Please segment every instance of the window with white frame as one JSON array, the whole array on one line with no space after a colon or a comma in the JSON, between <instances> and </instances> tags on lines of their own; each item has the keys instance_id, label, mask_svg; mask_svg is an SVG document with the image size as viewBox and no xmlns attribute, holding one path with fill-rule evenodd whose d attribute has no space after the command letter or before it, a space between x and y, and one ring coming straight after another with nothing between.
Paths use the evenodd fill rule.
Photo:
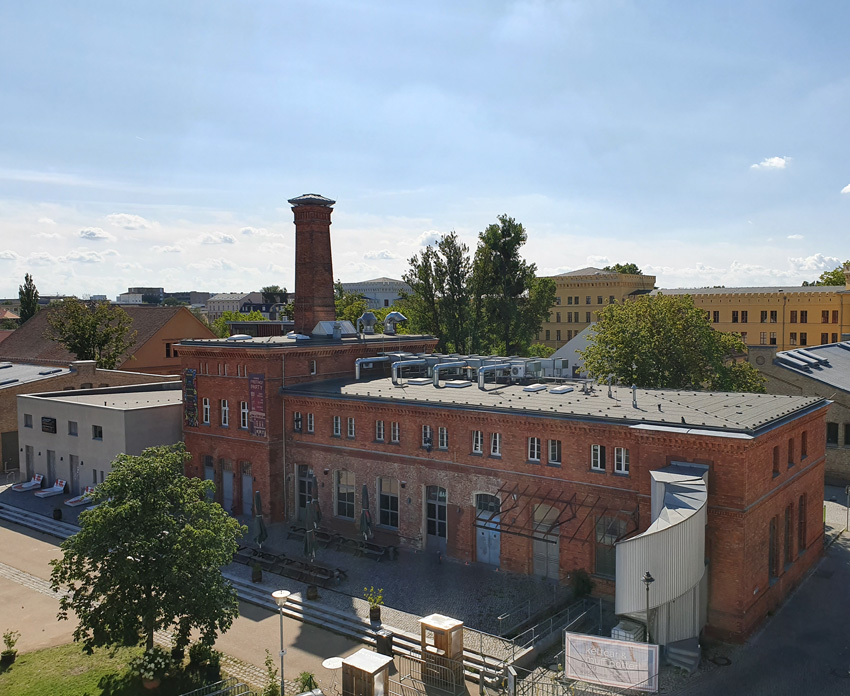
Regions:
<instances>
[{"instance_id":1,"label":"window with white frame","mask_svg":"<svg viewBox=\"0 0 850 696\"><path fill-rule=\"evenodd\" d=\"M448 449L448 433L446 427L438 427L438 448L444 450Z\"/></svg>"},{"instance_id":2,"label":"window with white frame","mask_svg":"<svg viewBox=\"0 0 850 696\"><path fill-rule=\"evenodd\" d=\"M314 427L315 421L313 413L307 413L307 433L314 433Z\"/></svg>"},{"instance_id":3,"label":"window with white frame","mask_svg":"<svg viewBox=\"0 0 850 696\"><path fill-rule=\"evenodd\" d=\"M375 437L376 441L384 441L384 420L377 420L375 423Z\"/></svg>"},{"instance_id":4,"label":"window with white frame","mask_svg":"<svg viewBox=\"0 0 850 696\"><path fill-rule=\"evenodd\" d=\"M341 416L333 416L333 428L332 432L333 436L338 437L341 435Z\"/></svg>"},{"instance_id":5,"label":"window with white frame","mask_svg":"<svg viewBox=\"0 0 850 696\"><path fill-rule=\"evenodd\" d=\"M475 454L481 454L483 451L483 435L482 431L475 430L472 434L472 452Z\"/></svg>"},{"instance_id":6,"label":"window with white frame","mask_svg":"<svg viewBox=\"0 0 850 696\"><path fill-rule=\"evenodd\" d=\"M248 402L242 401L240 403L240 428L244 429L248 429L248 419L249 413L248 406Z\"/></svg>"},{"instance_id":7,"label":"window with white frame","mask_svg":"<svg viewBox=\"0 0 850 696\"><path fill-rule=\"evenodd\" d=\"M528 459L531 461L540 461L541 455L541 441L539 437L528 437Z\"/></svg>"},{"instance_id":8,"label":"window with white frame","mask_svg":"<svg viewBox=\"0 0 850 696\"><path fill-rule=\"evenodd\" d=\"M553 464L561 464L561 440L548 440L548 463Z\"/></svg>"},{"instance_id":9,"label":"window with white frame","mask_svg":"<svg viewBox=\"0 0 850 696\"><path fill-rule=\"evenodd\" d=\"M229 408L227 400L220 400L221 418L221 426L229 426Z\"/></svg>"},{"instance_id":10,"label":"window with white frame","mask_svg":"<svg viewBox=\"0 0 850 696\"><path fill-rule=\"evenodd\" d=\"M202 420L203 424L210 425L210 402L209 398L204 397L202 401Z\"/></svg>"},{"instance_id":11,"label":"window with white frame","mask_svg":"<svg viewBox=\"0 0 850 696\"><path fill-rule=\"evenodd\" d=\"M398 422L391 422L390 442L396 444L400 442L400 430Z\"/></svg>"},{"instance_id":12,"label":"window with white frame","mask_svg":"<svg viewBox=\"0 0 850 696\"><path fill-rule=\"evenodd\" d=\"M347 417L347 438L355 438L355 421L354 417Z\"/></svg>"},{"instance_id":13,"label":"window with white frame","mask_svg":"<svg viewBox=\"0 0 850 696\"><path fill-rule=\"evenodd\" d=\"M422 425L422 447L431 447L433 444L433 431L431 425Z\"/></svg>"},{"instance_id":14,"label":"window with white frame","mask_svg":"<svg viewBox=\"0 0 850 696\"><path fill-rule=\"evenodd\" d=\"M317 374L317 364L315 360L310 360L309 363L309 367L310 375L314 375Z\"/></svg>"},{"instance_id":15,"label":"window with white frame","mask_svg":"<svg viewBox=\"0 0 850 696\"><path fill-rule=\"evenodd\" d=\"M336 504L336 515L343 518L354 519L355 504L355 477L353 472L345 470L339 470L335 472L336 482L335 490Z\"/></svg>"},{"instance_id":16,"label":"window with white frame","mask_svg":"<svg viewBox=\"0 0 850 696\"><path fill-rule=\"evenodd\" d=\"M630 465L629 448L617 447L615 449L615 473L628 474L629 472L629 463Z\"/></svg>"},{"instance_id":17,"label":"window with white frame","mask_svg":"<svg viewBox=\"0 0 850 696\"><path fill-rule=\"evenodd\" d=\"M604 471L605 469L605 446L595 444L591 446L591 470Z\"/></svg>"},{"instance_id":18,"label":"window with white frame","mask_svg":"<svg viewBox=\"0 0 850 696\"><path fill-rule=\"evenodd\" d=\"M380 478L378 480L379 504L379 524L383 526L394 528L398 528L399 524L399 484L396 479Z\"/></svg>"},{"instance_id":19,"label":"window with white frame","mask_svg":"<svg viewBox=\"0 0 850 696\"><path fill-rule=\"evenodd\" d=\"M301 432L302 428L302 422L303 424L302 416L301 412L294 412L293 417L293 427L295 432Z\"/></svg>"},{"instance_id":20,"label":"window with white frame","mask_svg":"<svg viewBox=\"0 0 850 696\"><path fill-rule=\"evenodd\" d=\"M502 439L500 433L491 433L491 443L490 452L491 456L501 456L501 445Z\"/></svg>"}]
</instances>

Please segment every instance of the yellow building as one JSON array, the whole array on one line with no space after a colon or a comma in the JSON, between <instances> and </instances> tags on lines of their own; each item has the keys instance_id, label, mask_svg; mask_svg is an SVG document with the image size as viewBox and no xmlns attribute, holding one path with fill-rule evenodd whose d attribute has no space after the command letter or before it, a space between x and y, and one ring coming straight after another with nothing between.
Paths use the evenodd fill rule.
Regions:
<instances>
[{"instance_id":1,"label":"yellow building","mask_svg":"<svg viewBox=\"0 0 850 696\"><path fill-rule=\"evenodd\" d=\"M554 349L559 348L596 320L596 312L605 305L615 302L620 302L627 298L651 292L655 284L656 276L625 274L589 267L550 277L556 282L556 303L553 307L548 322L544 322L538 335L538 341Z\"/></svg>"}]
</instances>

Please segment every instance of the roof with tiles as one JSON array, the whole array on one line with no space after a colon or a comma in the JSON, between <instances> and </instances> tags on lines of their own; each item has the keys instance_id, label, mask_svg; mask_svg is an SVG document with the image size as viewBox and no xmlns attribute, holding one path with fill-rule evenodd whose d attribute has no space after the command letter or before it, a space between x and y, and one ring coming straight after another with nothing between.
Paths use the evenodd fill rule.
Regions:
<instances>
[{"instance_id":1,"label":"roof with tiles","mask_svg":"<svg viewBox=\"0 0 850 696\"><path fill-rule=\"evenodd\" d=\"M431 382L413 385L409 381L395 385L387 378L359 382L345 381L316 382L285 388L287 393L357 400L387 401L494 412L525 413L561 419L598 421L635 426L654 426L665 429L709 431L750 435L788 419L827 405L828 401L824 398L758 394L636 389L636 407L632 402L632 389L625 387L610 387L597 385L590 393L582 393L580 384L575 382L573 391L561 394L552 393L548 388L530 392L521 384L499 385L489 383L483 391L473 384L464 388L435 387Z\"/></svg>"}]
</instances>

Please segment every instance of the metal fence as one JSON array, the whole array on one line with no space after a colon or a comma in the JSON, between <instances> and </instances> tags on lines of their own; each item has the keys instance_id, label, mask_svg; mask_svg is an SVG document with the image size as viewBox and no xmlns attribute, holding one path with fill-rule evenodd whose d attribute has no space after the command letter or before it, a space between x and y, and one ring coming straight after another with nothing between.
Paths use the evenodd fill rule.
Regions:
<instances>
[{"instance_id":1,"label":"metal fence","mask_svg":"<svg viewBox=\"0 0 850 696\"><path fill-rule=\"evenodd\" d=\"M519 605L502 614L497 617L498 627L498 635L503 637L508 633L514 630L531 618L531 599L529 598Z\"/></svg>"},{"instance_id":2,"label":"metal fence","mask_svg":"<svg viewBox=\"0 0 850 696\"><path fill-rule=\"evenodd\" d=\"M572 627L586 620L592 625L601 625L602 617L602 607L600 599L585 598L574 603L540 623L528 629L513 639L517 650L523 650L533 646L543 639L549 636L555 631ZM587 630L583 632L591 632Z\"/></svg>"},{"instance_id":3,"label":"metal fence","mask_svg":"<svg viewBox=\"0 0 850 696\"><path fill-rule=\"evenodd\" d=\"M396 674L390 682L397 682L398 689L396 693L400 696L408 696L412 692L433 694L437 696L455 696L465 690L463 662L436 655L430 655L425 659L401 655L394 655Z\"/></svg>"}]
</instances>

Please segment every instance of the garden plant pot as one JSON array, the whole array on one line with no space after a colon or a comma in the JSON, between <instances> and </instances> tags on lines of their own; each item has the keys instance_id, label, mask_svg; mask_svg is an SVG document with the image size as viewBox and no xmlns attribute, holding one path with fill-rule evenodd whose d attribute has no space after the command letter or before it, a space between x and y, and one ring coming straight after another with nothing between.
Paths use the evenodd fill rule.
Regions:
<instances>
[{"instance_id":1,"label":"garden plant pot","mask_svg":"<svg viewBox=\"0 0 850 696\"><path fill-rule=\"evenodd\" d=\"M0 666L6 667L10 665L15 661L17 652L15 649L10 651L3 651L0 655Z\"/></svg>"},{"instance_id":2,"label":"garden plant pot","mask_svg":"<svg viewBox=\"0 0 850 696\"><path fill-rule=\"evenodd\" d=\"M153 690L159 687L161 682L160 679L147 679L143 678L142 683L143 687L148 690Z\"/></svg>"},{"instance_id":3,"label":"garden plant pot","mask_svg":"<svg viewBox=\"0 0 850 696\"><path fill-rule=\"evenodd\" d=\"M317 585L307 585L306 598L309 600L316 600L319 598L318 589Z\"/></svg>"},{"instance_id":4,"label":"garden plant pot","mask_svg":"<svg viewBox=\"0 0 850 696\"><path fill-rule=\"evenodd\" d=\"M375 622L381 622L381 606L370 606L369 613L370 621Z\"/></svg>"}]
</instances>

